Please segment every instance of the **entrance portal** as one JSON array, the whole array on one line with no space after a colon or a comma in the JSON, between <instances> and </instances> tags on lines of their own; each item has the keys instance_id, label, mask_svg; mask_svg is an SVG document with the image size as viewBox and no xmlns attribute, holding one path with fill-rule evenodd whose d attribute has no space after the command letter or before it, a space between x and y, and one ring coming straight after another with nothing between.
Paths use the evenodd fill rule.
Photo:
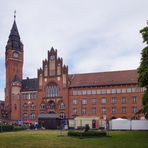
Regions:
<instances>
[{"instance_id":1,"label":"entrance portal","mask_svg":"<svg viewBox=\"0 0 148 148\"><path fill-rule=\"evenodd\" d=\"M42 127L46 129L59 129L60 125L60 121L59 114L54 113L50 113L48 114L40 114L38 118L39 126L39 127L43 128Z\"/></svg>"}]
</instances>

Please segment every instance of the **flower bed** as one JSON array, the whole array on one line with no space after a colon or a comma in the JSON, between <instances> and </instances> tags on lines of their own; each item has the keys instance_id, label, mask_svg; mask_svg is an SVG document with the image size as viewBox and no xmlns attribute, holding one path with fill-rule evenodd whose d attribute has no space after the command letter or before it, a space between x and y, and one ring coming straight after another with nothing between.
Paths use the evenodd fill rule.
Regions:
<instances>
[{"instance_id":1,"label":"flower bed","mask_svg":"<svg viewBox=\"0 0 148 148\"><path fill-rule=\"evenodd\" d=\"M72 130L68 132L68 136L72 136L81 137L103 137L107 136L107 135L106 131L100 131L94 130L90 130L86 132L77 130Z\"/></svg>"}]
</instances>

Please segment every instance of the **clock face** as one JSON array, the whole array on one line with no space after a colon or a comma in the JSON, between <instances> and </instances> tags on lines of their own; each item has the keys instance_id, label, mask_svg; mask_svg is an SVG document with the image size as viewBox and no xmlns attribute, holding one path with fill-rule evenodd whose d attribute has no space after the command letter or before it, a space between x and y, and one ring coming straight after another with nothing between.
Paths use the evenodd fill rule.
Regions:
<instances>
[{"instance_id":1,"label":"clock face","mask_svg":"<svg viewBox=\"0 0 148 148\"><path fill-rule=\"evenodd\" d=\"M16 52L14 52L13 55L14 58L18 58L19 56L20 55Z\"/></svg>"},{"instance_id":2,"label":"clock face","mask_svg":"<svg viewBox=\"0 0 148 148\"><path fill-rule=\"evenodd\" d=\"M53 54L51 57L50 55L50 60L54 60L55 58L55 56Z\"/></svg>"}]
</instances>

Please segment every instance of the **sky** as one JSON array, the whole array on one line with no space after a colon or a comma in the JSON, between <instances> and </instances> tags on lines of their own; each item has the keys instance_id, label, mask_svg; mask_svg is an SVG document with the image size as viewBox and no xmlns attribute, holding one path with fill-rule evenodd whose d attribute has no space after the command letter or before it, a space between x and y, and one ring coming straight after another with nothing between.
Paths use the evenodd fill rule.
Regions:
<instances>
[{"instance_id":1,"label":"sky","mask_svg":"<svg viewBox=\"0 0 148 148\"><path fill-rule=\"evenodd\" d=\"M58 56L63 57L64 63L69 66L69 73L85 73L98 72L111 71L135 69L139 67L141 55L140 56L141 51L144 46L141 34L140 35L139 30L146 26L146 22L148 19L148 0L20 0L0 0L0 73L0 100L4 100L5 76L5 48L14 19L14 10L16 10L16 21L21 39L24 45L24 59L23 76L24 78L28 77L32 78L37 77L37 69L42 66L42 62L47 56L47 51L51 49L52 46L58 50Z\"/></svg>"}]
</instances>

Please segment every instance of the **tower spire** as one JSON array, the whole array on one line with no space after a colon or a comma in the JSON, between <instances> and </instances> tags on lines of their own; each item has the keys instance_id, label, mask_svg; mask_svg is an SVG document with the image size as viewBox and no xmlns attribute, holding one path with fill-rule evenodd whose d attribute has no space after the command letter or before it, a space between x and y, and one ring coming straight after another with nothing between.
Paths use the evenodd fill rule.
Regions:
<instances>
[{"instance_id":1,"label":"tower spire","mask_svg":"<svg viewBox=\"0 0 148 148\"><path fill-rule=\"evenodd\" d=\"M23 50L23 45L20 39L20 37L16 23L16 19L15 21L16 17L16 9L14 12L14 21L10 32L8 42L7 41L6 49L10 48L8 49L19 50Z\"/></svg>"},{"instance_id":2,"label":"tower spire","mask_svg":"<svg viewBox=\"0 0 148 148\"><path fill-rule=\"evenodd\" d=\"M16 18L16 10L14 10L14 22Z\"/></svg>"}]
</instances>

